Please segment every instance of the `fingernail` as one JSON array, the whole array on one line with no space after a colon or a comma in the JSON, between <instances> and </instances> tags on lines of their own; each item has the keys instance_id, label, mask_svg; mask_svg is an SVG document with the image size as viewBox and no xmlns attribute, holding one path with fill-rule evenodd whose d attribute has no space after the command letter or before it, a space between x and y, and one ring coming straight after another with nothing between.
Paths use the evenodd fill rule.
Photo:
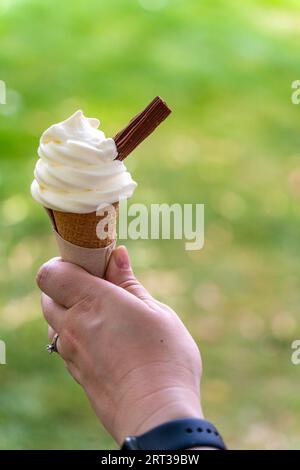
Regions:
<instances>
[{"instance_id":1,"label":"fingernail","mask_svg":"<svg viewBox=\"0 0 300 470\"><path fill-rule=\"evenodd\" d=\"M130 266L128 254L127 249L126 250L125 246L119 246L115 251L114 253L115 261L117 265L120 269L128 269Z\"/></svg>"}]
</instances>

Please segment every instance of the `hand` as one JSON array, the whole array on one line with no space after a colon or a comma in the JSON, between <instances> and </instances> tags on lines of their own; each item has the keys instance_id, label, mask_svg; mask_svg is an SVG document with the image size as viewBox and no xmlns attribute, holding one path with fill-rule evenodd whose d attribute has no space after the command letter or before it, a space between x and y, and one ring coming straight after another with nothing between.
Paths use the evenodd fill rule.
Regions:
<instances>
[{"instance_id":1,"label":"hand","mask_svg":"<svg viewBox=\"0 0 300 470\"><path fill-rule=\"evenodd\" d=\"M50 326L49 335L51 339L56 331L59 335L58 350L72 376L82 385L98 417L117 442L121 444L126 436L141 434L152 428L169 420L187 417L203 417L200 402L200 381L202 370L200 354L196 344L175 312L165 305L155 300L135 278L130 267L127 251L124 247L118 247L111 257L105 281L92 276L78 266L56 259L50 261L41 268L37 276L37 282L42 292L42 307L45 318Z\"/></svg>"}]
</instances>

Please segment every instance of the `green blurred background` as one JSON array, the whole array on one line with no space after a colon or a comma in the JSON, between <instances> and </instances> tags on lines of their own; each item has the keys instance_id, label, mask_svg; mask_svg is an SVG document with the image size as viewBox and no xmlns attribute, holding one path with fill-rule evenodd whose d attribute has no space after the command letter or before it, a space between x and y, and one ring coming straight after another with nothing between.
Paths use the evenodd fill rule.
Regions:
<instances>
[{"instance_id":1,"label":"green blurred background","mask_svg":"<svg viewBox=\"0 0 300 470\"><path fill-rule=\"evenodd\" d=\"M205 413L222 431L229 446L236 448L300 448L299 368L291 363L291 342L300 337L299 307L300 303L300 107L291 104L291 82L299 78L300 4L295 0L226 0L80 0L0 0L0 78L8 84L7 105L0 105L1 218L0 256L1 308L0 338L7 342L7 365L0 366L0 449L87 449L116 448L93 414L81 390L67 374L61 361L45 354L46 326L41 316L35 273L42 263L57 253L46 215L31 199L29 192L40 133L50 125L65 118L80 107L88 116L100 117L104 131L111 136L158 93L173 107L173 116L128 159L127 164L139 185L132 202L201 202L206 208L206 244L202 251L186 252L182 241L127 241L136 272L152 293L175 308L198 341L205 364L202 391Z\"/></svg>"}]
</instances>

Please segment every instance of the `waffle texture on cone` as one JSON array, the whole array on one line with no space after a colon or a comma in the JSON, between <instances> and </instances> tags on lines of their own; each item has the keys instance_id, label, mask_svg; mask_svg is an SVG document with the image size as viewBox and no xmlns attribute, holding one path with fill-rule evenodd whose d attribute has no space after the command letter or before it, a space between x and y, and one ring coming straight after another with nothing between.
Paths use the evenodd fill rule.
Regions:
<instances>
[{"instance_id":1,"label":"waffle texture on cone","mask_svg":"<svg viewBox=\"0 0 300 470\"><path fill-rule=\"evenodd\" d=\"M62 212L53 210L52 213L57 232L65 240L75 245L87 248L101 248L106 247L112 243L115 239L115 236L104 239L99 239L97 235L97 224L103 219L108 217L107 213L103 216L98 216L95 212L87 214L81 214ZM112 204L115 208L115 214L110 214L109 224L116 229L118 207L118 203Z\"/></svg>"}]
</instances>

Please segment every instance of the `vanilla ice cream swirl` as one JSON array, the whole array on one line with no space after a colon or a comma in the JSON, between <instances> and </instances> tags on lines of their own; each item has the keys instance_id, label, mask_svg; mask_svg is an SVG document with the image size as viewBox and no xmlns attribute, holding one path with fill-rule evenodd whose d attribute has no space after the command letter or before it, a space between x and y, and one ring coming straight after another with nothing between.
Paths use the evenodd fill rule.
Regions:
<instances>
[{"instance_id":1,"label":"vanilla ice cream swirl","mask_svg":"<svg viewBox=\"0 0 300 470\"><path fill-rule=\"evenodd\" d=\"M60 123L53 125L42 134L38 151L39 159L35 167L34 178L31 188L32 195L36 201L47 208L64 212L83 213L97 212L98 207L106 203L111 204L125 198L131 197L137 184L133 181L123 162L116 160L118 154L115 142L112 138L106 138L104 133L98 129L100 120L92 118L86 118L81 111L77 111L68 119Z\"/></svg>"}]
</instances>

